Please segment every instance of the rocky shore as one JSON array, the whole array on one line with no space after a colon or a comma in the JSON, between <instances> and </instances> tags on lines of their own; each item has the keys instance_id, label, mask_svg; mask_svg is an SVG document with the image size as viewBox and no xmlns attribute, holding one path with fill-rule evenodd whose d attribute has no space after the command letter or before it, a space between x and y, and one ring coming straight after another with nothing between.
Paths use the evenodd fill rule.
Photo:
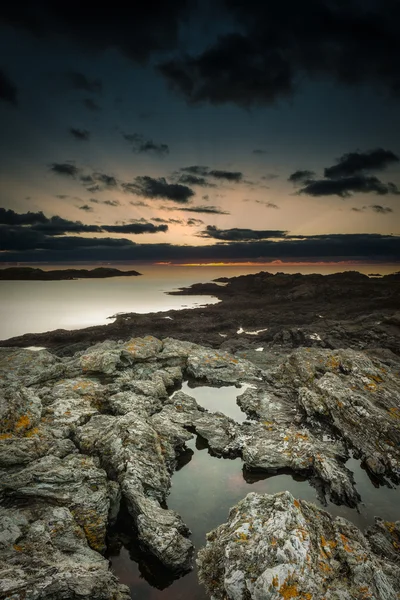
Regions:
<instances>
[{"instance_id":1,"label":"rocky shore","mask_svg":"<svg viewBox=\"0 0 400 600\"><path fill-rule=\"evenodd\" d=\"M345 462L353 451L371 475L383 483L400 482L400 362L398 356L388 349L366 351L309 347L294 349L277 348L269 366L252 359L262 352L232 353L171 338L143 337L126 340L109 340L62 358L50 352L11 348L0 348L0 407L2 430L0 437L0 581L0 598L15 600L94 598L120 600L129 598L129 591L114 577L104 556L108 542L107 530L116 520L121 504L129 511L139 544L177 576L191 569L195 557L188 526L167 504L172 475L189 439L199 433L216 456L241 457L248 471L271 473L284 469L306 476L322 497L355 507L361 498ZM229 523L210 535L206 548L199 555L200 574L212 598L304 598L395 599L400 592L399 566L399 525L380 521L365 537L345 520L336 520L318 509L285 494L275 497L250 495L232 510ZM243 393L238 390L237 402L248 418L241 424L219 412L208 412L189 395L176 391L185 378L212 386L250 384Z\"/></svg>"},{"instance_id":2,"label":"rocky shore","mask_svg":"<svg viewBox=\"0 0 400 600\"><path fill-rule=\"evenodd\" d=\"M331 275L289 275L281 273L274 275L262 272L255 275L242 276L206 284L196 284L175 294L213 295L220 299L219 303L205 307L158 313L117 315L115 321L105 326L96 326L74 331L60 330L37 334L29 334L1 341L0 345L22 347L35 345L50 348L61 356L70 355L100 341L126 339L151 335L159 338L172 337L235 353L252 351L255 359L270 363L276 350L288 351L298 347L371 349L381 347L400 355L400 273L377 278L371 278L356 272L348 272ZM261 345L265 352L254 353Z\"/></svg>"}]
</instances>

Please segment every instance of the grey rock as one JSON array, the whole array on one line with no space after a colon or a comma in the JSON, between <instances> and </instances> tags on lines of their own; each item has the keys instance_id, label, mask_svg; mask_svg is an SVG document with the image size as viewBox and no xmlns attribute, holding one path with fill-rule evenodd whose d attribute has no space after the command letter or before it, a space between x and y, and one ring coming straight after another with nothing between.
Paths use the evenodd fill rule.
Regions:
<instances>
[{"instance_id":1,"label":"grey rock","mask_svg":"<svg viewBox=\"0 0 400 600\"><path fill-rule=\"evenodd\" d=\"M274 495L249 494L230 511L229 520L207 535L207 545L199 552L197 561L200 580L213 600L252 600L295 599L357 600L371 598L378 600L395 600L400 592L400 565L393 557L376 553L365 537L354 525L342 518L335 518L308 502L296 500L287 492ZM384 535L392 535L389 531L399 525L387 524Z\"/></svg>"}]
</instances>

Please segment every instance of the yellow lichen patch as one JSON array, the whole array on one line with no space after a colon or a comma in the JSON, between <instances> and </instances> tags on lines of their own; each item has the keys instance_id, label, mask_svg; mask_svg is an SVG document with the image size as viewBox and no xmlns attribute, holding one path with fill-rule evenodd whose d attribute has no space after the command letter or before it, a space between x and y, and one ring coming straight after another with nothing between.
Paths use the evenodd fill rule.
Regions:
<instances>
[{"instance_id":1,"label":"yellow lichen patch","mask_svg":"<svg viewBox=\"0 0 400 600\"><path fill-rule=\"evenodd\" d=\"M294 506L296 506L296 508L300 508L300 503L296 498L294 501Z\"/></svg>"},{"instance_id":2,"label":"yellow lichen patch","mask_svg":"<svg viewBox=\"0 0 400 600\"><path fill-rule=\"evenodd\" d=\"M24 549L23 546L15 544L14 543L13 547L15 551L19 552L23 552Z\"/></svg>"},{"instance_id":3,"label":"yellow lichen patch","mask_svg":"<svg viewBox=\"0 0 400 600\"><path fill-rule=\"evenodd\" d=\"M279 581L278 577L276 576L274 576L272 580L272 584L274 587L278 587Z\"/></svg>"},{"instance_id":4,"label":"yellow lichen patch","mask_svg":"<svg viewBox=\"0 0 400 600\"><path fill-rule=\"evenodd\" d=\"M9 439L13 437L11 433L2 433L4 434L0 434L0 440Z\"/></svg>"},{"instance_id":5,"label":"yellow lichen patch","mask_svg":"<svg viewBox=\"0 0 400 600\"><path fill-rule=\"evenodd\" d=\"M337 356L331 355L328 359L326 363L326 367L331 368L329 369L335 370L339 368L340 364L340 361Z\"/></svg>"},{"instance_id":6,"label":"yellow lichen patch","mask_svg":"<svg viewBox=\"0 0 400 600\"><path fill-rule=\"evenodd\" d=\"M243 532L239 532L237 533L238 539L237 541L246 542L248 541L248 535Z\"/></svg>"},{"instance_id":7,"label":"yellow lichen patch","mask_svg":"<svg viewBox=\"0 0 400 600\"><path fill-rule=\"evenodd\" d=\"M296 439L300 439L305 441L309 439L309 436L306 434L296 433L295 436Z\"/></svg>"},{"instance_id":8,"label":"yellow lichen patch","mask_svg":"<svg viewBox=\"0 0 400 600\"><path fill-rule=\"evenodd\" d=\"M39 434L39 428L37 427L35 427L29 430L25 433L25 437L27 437L29 438Z\"/></svg>"},{"instance_id":9,"label":"yellow lichen patch","mask_svg":"<svg viewBox=\"0 0 400 600\"><path fill-rule=\"evenodd\" d=\"M18 420L15 425L15 429L18 431L22 430L23 429L29 429L29 428L31 424L30 419L27 415L22 415Z\"/></svg>"},{"instance_id":10,"label":"yellow lichen patch","mask_svg":"<svg viewBox=\"0 0 400 600\"><path fill-rule=\"evenodd\" d=\"M381 383L383 382L383 378L379 375L369 375L368 377L374 381L376 383Z\"/></svg>"},{"instance_id":11,"label":"yellow lichen patch","mask_svg":"<svg viewBox=\"0 0 400 600\"><path fill-rule=\"evenodd\" d=\"M295 598L299 598L299 593L298 588L296 584L290 585L288 583L284 582L282 586L278 589L280 596L286 600L289 600Z\"/></svg>"},{"instance_id":12,"label":"yellow lichen patch","mask_svg":"<svg viewBox=\"0 0 400 600\"><path fill-rule=\"evenodd\" d=\"M271 540L271 544L272 546L276 546L277 544L277 540L273 537Z\"/></svg>"},{"instance_id":13,"label":"yellow lichen patch","mask_svg":"<svg viewBox=\"0 0 400 600\"><path fill-rule=\"evenodd\" d=\"M392 417L400 419L400 408L396 407L392 407L388 409L390 414Z\"/></svg>"},{"instance_id":14,"label":"yellow lichen patch","mask_svg":"<svg viewBox=\"0 0 400 600\"><path fill-rule=\"evenodd\" d=\"M370 382L364 386L364 389L367 391L376 391L377 387L377 384L374 382Z\"/></svg>"},{"instance_id":15,"label":"yellow lichen patch","mask_svg":"<svg viewBox=\"0 0 400 600\"><path fill-rule=\"evenodd\" d=\"M341 534L340 535L343 545L344 550L349 553L353 553L353 550L349 544L349 540L345 535Z\"/></svg>"}]
</instances>

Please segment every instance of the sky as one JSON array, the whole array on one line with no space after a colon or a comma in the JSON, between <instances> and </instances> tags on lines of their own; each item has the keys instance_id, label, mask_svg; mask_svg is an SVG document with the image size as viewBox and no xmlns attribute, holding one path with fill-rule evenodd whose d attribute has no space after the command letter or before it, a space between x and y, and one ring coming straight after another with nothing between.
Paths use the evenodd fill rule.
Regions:
<instances>
[{"instance_id":1,"label":"sky","mask_svg":"<svg viewBox=\"0 0 400 600\"><path fill-rule=\"evenodd\" d=\"M399 0L267 0L179 0L125 3L118 0L108 6L73 0L65 4L45 0L34 2L3 2L0 8L0 262L49 261L207 261L400 260L400 39L397 28L400 18Z\"/></svg>"}]
</instances>

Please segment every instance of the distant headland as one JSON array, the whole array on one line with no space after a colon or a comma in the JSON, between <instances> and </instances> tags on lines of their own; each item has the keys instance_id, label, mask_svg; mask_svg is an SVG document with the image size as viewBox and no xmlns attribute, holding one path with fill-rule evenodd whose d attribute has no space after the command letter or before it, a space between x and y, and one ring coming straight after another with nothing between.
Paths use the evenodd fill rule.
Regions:
<instances>
[{"instance_id":1,"label":"distant headland","mask_svg":"<svg viewBox=\"0 0 400 600\"><path fill-rule=\"evenodd\" d=\"M45 271L39 268L25 267L11 267L9 268L0 269L0 280L41 280L45 281L52 280L96 279L124 276L138 276L142 274L134 270L122 271L118 269L112 268L101 267L89 270L85 269L75 269L53 270Z\"/></svg>"}]
</instances>

